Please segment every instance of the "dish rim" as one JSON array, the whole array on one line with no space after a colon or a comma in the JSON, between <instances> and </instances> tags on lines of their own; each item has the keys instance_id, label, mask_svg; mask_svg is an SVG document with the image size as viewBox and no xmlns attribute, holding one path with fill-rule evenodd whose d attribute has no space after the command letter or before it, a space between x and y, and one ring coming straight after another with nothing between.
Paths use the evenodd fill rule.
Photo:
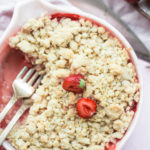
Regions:
<instances>
[{"instance_id":1,"label":"dish rim","mask_svg":"<svg viewBox=\"0 0 150 150\"><path fill-rule=\"evenodd\" d=\"M131 135L136 125L142 108L143 100L143 81L141 72L139 68L138 61L137 57L132 47L124 36L114 27L106 21L100 18L88 13L82 11L72 5L66 0L58 0L58 1L63 3L64 4L64 8L55 5L48 2L49 1L37 0L26 0L19 2L15 7L13 17L8 27L0 39L0 45L2 48L0 49L2 49L7 45L4 45L5 41L7 41L10 36L14 33L13 30L18 21L19 16L19 12L22 12L22 7L26 7L24 6L33 2L36 4L37 3L39 3L43 8L44 6L45 10L53 10L58 12L59 13L70 13L77 14L84 17L88 18L101 24L105 27L109 29L123 44L126 47L131 49L129 52L130 55L137 73L139 84L140 82L140 99L137 105L137 110L134 114L134 116L125 134L121 140L117 143L116 150L120 150L127 141ZM8 143L4 144L4 147L8 147L6 146L10 144L6 144ZM8 150L13 150L9 147L10 149Z\"/></svg>"}]
</instances>

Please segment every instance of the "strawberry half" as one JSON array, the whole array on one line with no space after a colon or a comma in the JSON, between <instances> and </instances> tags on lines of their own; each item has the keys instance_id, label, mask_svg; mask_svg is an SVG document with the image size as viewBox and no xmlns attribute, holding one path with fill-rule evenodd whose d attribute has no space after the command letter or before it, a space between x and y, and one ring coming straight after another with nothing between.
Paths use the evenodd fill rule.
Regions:
<instances>
[{"instance_id":1,"label":"strawberry half","mask_svg":"<svg viewBox=\"0 0 150 150\"><path fill-rule=\"evenodd\" d=\"M82 93L85 86L85 81L83 76L81 75L71 75L65 79L63 83L63 88L68 91L76 93Z\"/></svg>"},{"instance_id":2,"label":"strawberry half","mask_svg":"<svg viewBox=\"0 0 150 150\"><path fill-rule=\"evenodd\" d=\"M77 111L79 116L83 118L91 118L95 113L96 115L97 109L97 105L95 101L90 99L89 99L82 98L78 100L76 107Z\"/></svg>"}]
</instances>

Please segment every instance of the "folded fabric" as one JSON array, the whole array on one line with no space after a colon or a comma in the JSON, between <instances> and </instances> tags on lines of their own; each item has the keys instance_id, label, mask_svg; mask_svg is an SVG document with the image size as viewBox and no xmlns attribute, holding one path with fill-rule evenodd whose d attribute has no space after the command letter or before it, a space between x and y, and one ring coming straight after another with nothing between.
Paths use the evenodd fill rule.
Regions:
<instances>
[{"instance_id":1,"label":"folded fabric","mask_svg":"<svg viewBox=\"0 0 150 150\"><path fill-rule=\"evenodd\" d=\"M105 4L111 9L118 15L119 15L122 20L132 29L139 38L140 39L141 39L148 49L150 52L150 37L149 39L150 33L150 20L149 20L146 18L133 7L134 6L128 3L124 0L120 1L121 0L104 0Z\"/></svg>"}]
</instances>

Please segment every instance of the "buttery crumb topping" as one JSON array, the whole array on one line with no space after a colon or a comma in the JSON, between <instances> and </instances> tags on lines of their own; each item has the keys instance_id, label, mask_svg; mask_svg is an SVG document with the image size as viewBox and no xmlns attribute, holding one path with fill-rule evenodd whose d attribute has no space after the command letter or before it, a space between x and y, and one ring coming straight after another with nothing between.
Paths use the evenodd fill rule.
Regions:
<instances>
[{"instance_id":1,"label":"buttery crumb topping","mask_svg":"<svg viewBox=\"0 0 150 150\"><path fill-rule=\"evenodd\" d=\"M32 97L33 104L29 111L29 114L26 120L22 124L18 123L9 134L8 139L16 149L21 150L104 150L107 143L110 142L115 143L117 138L118 139L122 138L130 123L134 115L134 111L130 109L134 101L138 102L139 98L139 84L136 78L136 74L134 66L131 62L127 52L117 38L113 36L103 27L95 25L91 22L82 18L77 21L74 21L69 18L63 18L59 21L48 16L45 16L38 19L30 19L17 34L9 39L9 45L13 48L20 50L25 54L27 60L30 60L33 65L35 65L40 74L44 75L41 84L37 89L35 93ZM81 74L85 77L86 83L86 87L83 94L75 94L71 92L65 91L62 87L63 80L68 76L73 74ZM78 99L83 98L91 98L95 100L97 104L97 113L91 119L84 119L79 117L76 111L76 104Z\"/></svg>"}]
</instances>

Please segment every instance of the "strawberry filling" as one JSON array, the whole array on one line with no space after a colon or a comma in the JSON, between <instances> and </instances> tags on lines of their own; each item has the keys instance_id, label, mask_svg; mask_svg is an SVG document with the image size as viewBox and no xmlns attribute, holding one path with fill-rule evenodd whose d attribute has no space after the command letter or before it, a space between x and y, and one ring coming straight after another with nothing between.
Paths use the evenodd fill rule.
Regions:
<instances>
[{"instance_id":1,"label":"strawberry filling","mask_svg":"<svg viewBox=\"0 0 150 150\"><path fill-rule=\"evenodd\" d=\"M105 148L105 150L115 150L116 148L116 144L111 142L109 142Z\"/></svg>"}]
</instances>

